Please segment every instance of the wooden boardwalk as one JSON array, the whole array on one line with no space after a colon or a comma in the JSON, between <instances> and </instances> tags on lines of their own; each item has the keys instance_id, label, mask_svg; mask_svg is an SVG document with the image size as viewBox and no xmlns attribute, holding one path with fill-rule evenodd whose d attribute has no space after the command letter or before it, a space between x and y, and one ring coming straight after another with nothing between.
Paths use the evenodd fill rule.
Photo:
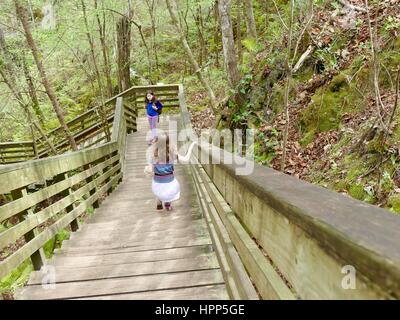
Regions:
<instances>
[{"instance_id":1,"label":"wooden boardwalk","mask_svg":"<svg viewBox=\"0 0 400 320\"><path fill-rule=\"evenodd\" d=\"M71 238L63 243L62 247L48 263L46 272L41 271L33 272L27 285L17 293L17 299L229 299L220 267L201 211L188 168L182 165L176 165L176 173L181 186L181 199L174 204L174 210L170 212L165 211L159 212L155 211L156 203L151 191L151 178L144 176L143 169L146 164L145 153L147 147L145 137L148 126L145 118L138 118L138 132L128 136L125 173L123 182L101 205L78 232L72 234ZM56 282L54 286L43 286L44 277L50 275L54 271ZM160 127L167 128L167 118L160 120Z\"/></svg>"}]
</instances>

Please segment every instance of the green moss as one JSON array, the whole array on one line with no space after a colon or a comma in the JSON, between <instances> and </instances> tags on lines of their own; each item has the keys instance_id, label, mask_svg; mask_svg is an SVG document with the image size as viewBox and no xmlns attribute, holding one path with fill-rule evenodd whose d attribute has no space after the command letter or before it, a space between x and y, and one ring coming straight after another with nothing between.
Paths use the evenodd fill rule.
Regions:
<instances>
[{"instance_id":1,"label":"green moss","mask_svg":"<svg viewBox=\"0 0 400 320\"><path fill-rule=\"evenodd\" d=\"M338 129L340 125L342 116L345 112L352 113L360 110L361 102L361 98L355 89L353 83L348 84L346 72L343 72L332 79L332 80L328 85L317 90L313 97L310 105L301 114L301 123L306 132L314 131L315 132L320 132Z\"/></svg>"},{"instance_id":2,"label":"green moss","mask_svg":"<svg viewBox=\"0 0 400 320\"><path fill-rule=\"evenodd\" d=\"M398 194L390 197L389 196L388 202L388 206L390 210L396 212L396 213L400 213L400 195Z\"/></svg>"},{"instance_id":3,"label":"green moss","mask_svg":"<svg viewBox=\"0 0 400 320\"><path fill-rule=\"evenodd\" d=\"M24 261L21 265L6 276L1 279L0 280L0 293L12 292L16 289L23 286L28 280L30 274L33 270L33 266L29 258L28 260Z\"/></svg>"},{"instance_id":4,"label":"green moss","mask_svg":"<svg viewBox=\"0 0 400 320\"><path fill-rule=\"evenodd\" d=\"M350 195L354 198L360 200L364 200L368 195L366 191L364 189L363 185L359 184L354 184L350 186L349 190L348 190Z\"/></svg>"},{"instance_id":5,"label":"green moss","mask_svg":"<svg viewBox=\"0 0 400 320\"><path fill-rule=\"evenodd\" d=\"M382 132L380 132L376 137L367 143L367 148L366 148L369 153L383 153L385 150L384 142L383 141L384 133Z\"/></svg>"},{"instance_id":6,"label":"green moss","mask_svg":"<svg viewBox=\"0 0 400 320\"><path fill-rule=\"evenodd\" d=\"M313 141L315 135L315 131L314 130L310 130L312 131L307 132L300 141L300 145L304 147L305 146L306 146Z\"/></svg>"},{"instance_id":7,"label":"green moss","mask_svg":"<svg viewBox=\"0 0 400 320\"><path fill-rule=\"evenodd\" d=\"M348 187L348 182L345 180L340 180L340 181L336 183L334 187L335 187L336 190L340 190L347 189Z\"/></svg>"},{"instance_id":8,"label":"green moss","mask_svg":"<svg viewBox=\"0 0 400 320\"><path fill-rule=\"evenodd\" d=\"M346 180L350 182L353 181L361 175L363 174L364 170L364 168L356 165L355 166L349 169L348 169L347 173Z\"/></svg>"}]
</instances>

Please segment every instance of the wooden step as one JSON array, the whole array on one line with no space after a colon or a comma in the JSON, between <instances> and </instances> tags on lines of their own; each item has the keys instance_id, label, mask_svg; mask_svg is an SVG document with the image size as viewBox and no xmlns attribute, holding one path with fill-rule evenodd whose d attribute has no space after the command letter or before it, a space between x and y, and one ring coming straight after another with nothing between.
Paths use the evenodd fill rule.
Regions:
<instances>
[{"instance_id":1,"label":"wooden step","mask_svg":"<svg viewBox=\"0 0 400 320\"><path fill-rule=\"evenodd\" d=\"M226 289L225 285L215 285L211 286L204 286L185 288L165 290L153 291L137 293L123 294L100 296L85 298L80 299L83 300L152 300L225 300L229 299Z\"/></svg>"},{"instance_id":2,"label":"wooden step","mask_svg":"<svg viewBox=\"0 0 400 320\"><path fill-rule=\"evenodd\" d=\"M100 265L114 265L138 262L152 262L166 260L170 260L188 258L193 258L212 252L212 247L205 245L197 246L178 248L132 252L121 253L92 256L69 256L59 255L50 260L49 265L71 267L79 268Z\"/></svg>"},{"instance_id":3,"label":"wooden step","mask_svg":"<svg viewBox=\"0 0 400 320\"><path fill-rule=\"evenodd\" d=\"M103 279L154 274L173 273L187 271L205 270L218 268L218 262L215 254L208 254L199 257L164 261L151 262L133 263L121 264L116 266L112 265L106 265L72 269L67 267L60 266L55 268L57 283L71 282ZM28 284L29 285L41 284L46 274L39 271L33 272Z\"/></svg>"},{"instance_id":4,"label":"wooden step","mask_svg":"<svg viewBox=\"0 0 400 320\"><path fill-rule=\"evenodd\" d=\"M25 287L17 296L21 298L34 300L39 299L63 299L95 297L109 295L119 294L140 293L144 292L195 287L201 286L220 285L224 284L223 276L220 270L205 270L175 273L150 275L139 276L110 279L94 280L62 283L54 284L55 288L50 290L42 288L42 285L34 285Z\"/></svg>"}]
</instances>

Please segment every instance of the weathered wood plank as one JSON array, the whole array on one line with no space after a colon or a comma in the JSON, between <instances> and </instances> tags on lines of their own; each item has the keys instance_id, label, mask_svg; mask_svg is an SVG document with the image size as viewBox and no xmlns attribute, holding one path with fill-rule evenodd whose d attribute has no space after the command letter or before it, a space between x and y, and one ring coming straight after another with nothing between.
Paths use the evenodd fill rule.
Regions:
<instances>
[{"instance_id":1,"label":"weathered wood plank","mask_svg":"<svg viewBox=\"0 0 400 320\"><path fill-rule=\"evenodd\" d=\"M29 286L23 289L19 296L24 299L66 299L77 298L115 294L140 292L184 288L196 286L205 286L222 284L224 283L222 275L219 270L202 270L198 271L154 275L150 275L131 277L90 281L63 283L55 284L55 289L51 290L43 290L40 285L34 286Z\"/></svg>"},{"instance_id":2,"label":"weathered wood plank","mask_svg":"<svg viewBox=\"0 0 400 320\"><path fill-rule=\"evenodd\" d=\"M115 245L118 243L112 243L109 245L101 247L95 243L91 246L86 245L80 246L75 246L74 238L62 245L64 246L56 252L58 256L62 254L69 256L87 256L104 255L118 253L133 252L180 248L196 246L203 246L212 245L209 235L194 238L192 234L182 238L165 238L165 240L154 240L130 242L125 247L119 247Z\"/></svg>"},{"instance_id":3,"label":"weathered wood plank","mask_svg":"<svg viewBox=\"0 0 400 320\"><path fill-rule=\"evenodd\" d=\"M71 268L61 266L55 268L56 276L56 282L58 283L82 281L95 280L113 278L127 277L147 275L204 270L217 269L219 268L218 262L214 254L210 254L202 256L173 260L167 260L151 262L140 262L126 263L115 265L96 265L92 267L82 268L77 267ZM28 285L41 284L46 274L39 271L33 273L29 281Z\"/></svg>"},{"instance_id":4,"label":"weathered wood plank","mask_svg":"<svg viewBox=\"0 0 400 320\"><path fill-rule=\"evenodd\" d=\"M77 256L59 256L50 261L51 264L55 266L73 266L77 268L80 267L88 267L98 265L117 265L123 262L123 263L144 262L153 262L165 260L169 260L187 258L192 258L210 253L211 249L209 246L195 246L193 247L187 247L155 250L135 252L128 252L119 254L92 256L85 256L81 257Z\"/></svg>"},{"instance_id":5,"label":"weathered wood plank","mask_svg":"<svg viewBox=\"0 0 400 320\"><path fill-rule=\"evenodd\" d=\"M165 290L159 291L152 291L136 293L124 294L120 294L104 296L99 296L80 299L81 300L150 300L228 300L229 298L228 294L227 294L225 285L215 285L211 286L204 286L188 288L174 289Z\"/></svg>"}]
</instances>

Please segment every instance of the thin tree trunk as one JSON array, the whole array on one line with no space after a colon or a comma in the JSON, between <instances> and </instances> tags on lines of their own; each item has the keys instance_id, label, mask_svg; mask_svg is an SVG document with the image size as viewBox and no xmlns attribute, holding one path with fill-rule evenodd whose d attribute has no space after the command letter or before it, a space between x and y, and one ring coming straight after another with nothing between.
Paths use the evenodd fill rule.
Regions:
<instances>
[{"instance_id":1,"label":"thin tree trunk","mask_svg":"<svg viewBox=\"0 0 400 320\"><path fill-rule=\"evenodd\" d=\"M368 0L364 0L365 5L367 14L367 19L369 30L371 45L372 60L373 72L373 86L375 98L375 102L377 109L378 116L381 127L383 130L387 131L384 121L384 116L383 103L381 99L380 89L379 84L379 59L377 49L377 38L376 40L377 34L377 25L375 25L375 30L373 29L371 21L370 12L368 4ZM377 16L374 21L377 23Z\"/></svg>"},{"instance_id":2,"label":"thin tree trunk","mask_svg":"<svg viewBox=\"0 0 400 320\"><path fill-rule=\"evenodd\" d=\"M237 36L237 47L239 63L242 64L243 62L243 54L242 45L241 26L241 20L242 4L242 0L237 0L237 22L236 20L237 26L236 30Z\"/></svg>"},{"instance_id":3,"label":"thin tree trunk","mask_svg":"<svg viewBox=\"0 0 400 320\"><path fill-rule=\"evenodd\" d=\"M257 41L257 32L255 20L252 0L244 0L245 12L246 21L247 33L248 38L251 38Z\"/></svg>"},{"instance_id":4,"label":"thin tree trunk","mask_svg":"<svg viewBox=\"0 0 400 320\"><path fill-rule=\"evenodd\" d=\"M202 16L202 12L201 5L197 4L195 13L192 9L192 12L193 18L195 22L197 32L200 46L199 55L199 65L202 66L205 62L207 58L207 48L203 30L204 26Z\"/></svg>"},{"instance_id":5,"label":"thin tree trunk","mask_svg":"<svg viewBox=\"0 0 400 320\"><path fill-rule=\"evenodd\" d=\"M131 86L130 71L130 61L131 39L131 27L129 18L124 15L120 19L117 24L117 35L118 69L118 76L120 91L124 91Z\"/></svg>"},{"instance_id":6,"label":"thin tree trunk","mask_svg":"<svg viewBox=\"0 0 400 320\"><path fill-rule=\"evenodd\" d=\"M97 80L98 84L99 91L101 99L100 106L101 104L100 111L100 117L103 124L104 130L107 140L107 141L111 141L111 135L108 127L108 123L104 109L104 100L105 102L104 96L103 85L100 72L97 61L94 46L94 42L92 37L90 33L89 25L87 17L86 6L84 0L81 0L81 4L83 13L84 20L86 31L86 35L90 46L90 50Z\"/></svg>"},{"instance_id":7,"label":"thin tree trunk","mask_svg":"<svg viewBox=\"0 0 400 320\"><path fill-rule=\"evenodd\" d=\"M157 6L156 0L146 0L147 7L148 7L151 24L151 52L152 50L154 57L155 67L158 71L159 66L158 51L157 49L156 32L157 27L156 22L156 15L155 13ZM158 79L158 73L156 73L157 77L155 80L157 83Z\"/></svg>"},{"instance_id":8,"label":"thin tree trunk","mask_svg":"<svg viewBox=\"0 0 400 320\"><path fill-rule=\"evenodd\" d=\"M214 114L217 114L217 106L218 104L214 93L209 83L204 77L198 64L188 43L185 35L180 25L177 14L177 8L175 0L166 0L166 1L171 18L180 38L180 39L185 50L190 63L196 74L196 75L203 86L206 90L208 94Z\"/></svg>"},{"instance_id":9,"label":"thin tree trunk","mask_svg":"<svg viewBox=\"0 0 400 320\"><path fill-rule=\"evenodd\" d=\"M238 67L238 61L235 46L233 33L230 16L231 0L218 0L218 6L222 36L223 52L224 50L225 67L227 72L229 85L232 88L236 88L240 80L240 75Z\"/></svg>"},{"instance_id":10,"label":"thin tree trunk","mask_svg":"<svg viewBox=\"0 0 400 320\"><path fill-rule=\"evenodd\" d=\"M23 57L23 61L22 61L25 78L28 86L28 92L32 102L32 107L42 127L45 127L45 118L40 106L39 102L33 81L27 65L25 57Z\"/></svg>"},{"instance_id":11,"label":"thin tree trunk","mask_svg":"<svg viewBox=\"0 0 400 320\"><path fill-rule=\"evenodd\" d=\"M97 20L99 36L101 44L104 63L104 73L106 78L108 94L110 96L114 95L113 94L113 89L111 77L111 69L108 49L106 39L106 22L105 17L104 4L102 0L103 16L103 23L102 23L99 15L97 9L98 11L98 4L97 0L94 0L94 5L96 12L96 20Z\"/></svg>"},{"instance_id":12,"label":"thin tree trunk","mask_svg":"<svg viewBox=\"0 0 400 320\"><path fill-rule=\"evenodd\" d=\"M219 14L218 11L218 4L216 1L213 8L215 26L214 35L214 47L215 61L215 65L218 69L220 65L219 58L219 45L218 47L220 32Z\"/></svg>"},{"instance_id":13,"label":"thin tree trunk","mask_svg":"<svg viewBox=\"0 0 400 320\"><path fill-rule=\"evenodd\" d=\"M89 25L87 17L86 9L86 5L84 0L81 0L81 3L84 21L85 26L86 30L86 34L89 45L92 58L93 65L95 70L94 69L96 76L100 95L103 97L103 88L101 76L98 65L95 52L94 46L94 42L90 33Z\"/></svg>"},{"instance_id":14,"label":"thin tree trunk","mask_svg":"<svg viewBox=\"0 0 400 320\"><path fill-rule=\"evenodd\" d=\"M288 137L289 123L290 119L289 118L289 98L292 76L291 53L292 49L293 31L294 9L294 0L290 0L290 19L288 41L288 49L286 58L285 62L285 66L287 74L284 95L284 102L285 124L283 136L282 152L281 165L281 171L284 171L285 167L286 157L286 150Z\"/></svg>"},{"instance_id":15,"label":"thin tree trunk","mask_svg":"<svg viewBox=\"0 0 400 320\"><path fill-rule=\"evenodd\" d=\"M63 129L73 151L77 150L77 146L75 140L66 124L64 117L64 111L59 103L54 90L52 86L47 77L47 75L35 43L33 39L29 24L27 19L26 10L21 4L19 0L14 0L17 15L22 24L27 43L32 53L43 84L46 92L51 102L60 124Z\"/></svg>"}]
</instances>

